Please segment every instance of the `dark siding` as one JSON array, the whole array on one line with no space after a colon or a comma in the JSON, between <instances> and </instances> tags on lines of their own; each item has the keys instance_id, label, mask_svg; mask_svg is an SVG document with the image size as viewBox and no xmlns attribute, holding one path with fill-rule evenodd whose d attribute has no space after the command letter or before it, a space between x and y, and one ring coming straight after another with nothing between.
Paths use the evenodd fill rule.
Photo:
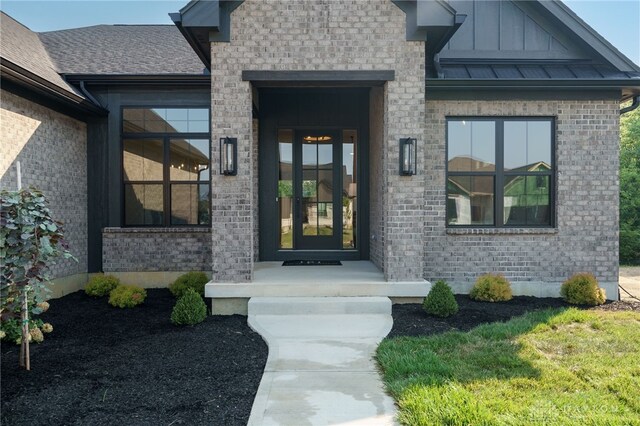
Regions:
<instances>
[{"instance_id":1,"label":"dark siding","mask_svg":"<svg viewBox=\"0 0 640 426\"><path fill-rule=\"evenodd\" d=\"M492 1L475 8L476 15L474 20L475 26L474 36L475 40L475 49L480 50L499 50L500 46L500 32L493 30L500 27L500 15L499 4Z\"/></svg>"},{"instance_id":2,"label":"dark siding","mask_svg":"<svg viewBox=\"0 0 640 426\"><path fill-rule=\"evenodd\" d=\"M460 28L453 36L447 46L443 49L442 58L476 56L494 57L512 59L515 52L536 52L540 54L544 52L554 52L553 56L557 59L568 59L585 58L589 56L584 50L570 40L566 34L555 24L551 22L537 11L533 2L488 0L484 1L450 0L450 4L459 14L466 14L467 18Z\"/></svg>"},{"instance_id":3,"label":"dark siding","mask_svg":"<svg viewBox=\"0 0 640 426\"><path fill-rule=\"evenodd\" d=\"M121 227L121 207L122 193L121 170L121 106L195 106L210 107L210 91L208 87L198 88L180 88L150 87L149 90L111 87L109 88L90 88L95 96L103 105L108 105L109 117L88 122L88 154L87 158L88 178L88 240L89 272L96 272L102 270L102 228L107 227Z\"/></svg>"}]
</instances>

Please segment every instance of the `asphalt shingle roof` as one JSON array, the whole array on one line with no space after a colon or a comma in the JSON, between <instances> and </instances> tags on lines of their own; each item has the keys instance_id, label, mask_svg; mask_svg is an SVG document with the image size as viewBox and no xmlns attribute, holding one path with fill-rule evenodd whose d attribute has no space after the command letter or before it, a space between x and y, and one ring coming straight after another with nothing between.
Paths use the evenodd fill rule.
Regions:
<instances>
[{"instance_id":1,"label":"asphalt shingle roof","mask_svg":"<svg viewBox=\"0 0 640 426\"><path fill-rule=\"evenodd\" d=\"M49 53L59 72L65 74L190 74L203 75L204 65L179 31L174 25L98 25L87 27L39 33L40 39Z\"/></svg>"},{"instance_id":2,"label":"asphalt shingle roof","mask_svg":"<svg viewBox=\"0 0 640 426\"><path fill-rule=\"evenodd\" d=\"M71 93L78 94L75 89L61 78L56 69L55 65L37 34L26 27L5 13L0 13L0 56L4 59L45 80Z\"/></svg>"}]
</instances>

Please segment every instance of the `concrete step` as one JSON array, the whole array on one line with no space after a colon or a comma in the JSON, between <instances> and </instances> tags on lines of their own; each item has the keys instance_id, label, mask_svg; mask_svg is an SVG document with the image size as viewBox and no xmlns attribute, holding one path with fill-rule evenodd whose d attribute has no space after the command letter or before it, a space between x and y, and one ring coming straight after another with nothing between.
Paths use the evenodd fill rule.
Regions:
<instances>
[{"instance_id":1,"label":"concrete step","mask_svg":"<svg viewBox=\"0 0 640 426\"><path fill-rule=\"evenodd\" d=\"M390 314L363 314L359 315L349 314L336 314L324 315L320 314L306 315L302 314L294 315L254 315L248 314L248 322L249 326L268 340L277 338L296 339L332 339L355 338L374 338L388 334L393 324L393 320Z\"/></svg>"},{"instance_id":2,"label":"concrete step","mask_svg":"<svg viewBox=\"0 0 640 426\"><path fill-rule=\"evenodd\" d=\"M264 283L260 282L248 283L208 283L205 288L205 296L212 298L242 298L265 297L358 297L373 296L407 298L413 298L426 297L432 285L427 281L411 282L381 282L373 283L333 282L307 282L299 283Z\"/></svg>"},{"instance_id":3,"label":"concrete step","mask_svg":"<svg viewBox=\"0 0 640 426\"><path fill-rule=\"evenodd\" d=\"M334 315L357 314L378 314L391 315L391 300L387 297L253 297L249 300L248 307L248 315Z\"/></svg>"}]
</instances>

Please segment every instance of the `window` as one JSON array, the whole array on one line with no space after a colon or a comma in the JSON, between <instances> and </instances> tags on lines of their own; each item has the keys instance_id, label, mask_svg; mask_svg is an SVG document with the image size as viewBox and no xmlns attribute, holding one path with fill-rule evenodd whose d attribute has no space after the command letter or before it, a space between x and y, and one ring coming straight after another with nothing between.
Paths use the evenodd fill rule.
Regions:
<instances>
[{"instance_id":1,"label":"window","mask_svg":"<svg viewBox=\"0 0 640 426\"><path fill-rule=\"evenodd\" d=\"M554 145L554 121L550 118L448 118L447 123L447 197L446 210L448 226L488 227L548 227L553 225Z\"/></svg>"},{"instance_id":2,"label":"window","mask_svg":"<svg viewBox=\"0 0 640 426\"><path fill-rule=\"evenodd\" d=\"M123 159L123 184L124 202L123 217L125 226L171 226L204 225L210 224L210 153L209 108L123 108L123 135L122 139Z\"/></svg>"}]
</instances>

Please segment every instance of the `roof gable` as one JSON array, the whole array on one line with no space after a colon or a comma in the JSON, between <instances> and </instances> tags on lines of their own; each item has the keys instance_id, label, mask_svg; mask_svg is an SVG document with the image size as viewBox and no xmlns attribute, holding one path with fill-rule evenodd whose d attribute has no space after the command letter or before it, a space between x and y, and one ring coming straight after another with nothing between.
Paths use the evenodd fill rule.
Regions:
<instances>
[{"instance_id":1,"label":"roof gable","mask_svg":"<svg viewBox=\"0 0 640 426\"><path fill-rule=\"evenodd\" d=\"M611 71L624 72L640 72L640 68L616 49L560 1L556 0L529 1L513 0L486 0L482 1L462 0L449 0L449 4L458 12L469 16L440 53L440 58L444 60L465 60L469 63L486 61L495 64L502 62L507 63L521 63L541 61L548 63L585 64L603 67L609 67Z\"/></svg>"},{"instance_id":2,"label":"roof gable","mask_svg":"<svg viewBox=\"0 0 640 426\"><path fill-rule=\"evenodd\" d=\"M512 58L517 57L516 52L521 52L520 58L526 56L531 59L588 59L589 57L584 50L578 47L570 38L537 12L531 2L490 0L486 1L451 0L450 4L457 11L468 15L467 19L441 53L441 57L480 57L496 59Z\"/></svg>"},{"instance_id":3,"label":"roof gable","mask_svg":"<svg viewBox=\"0 0 640 426\"><path fill-rule=\"evenodd\" d=\"M5 13L0 11L0 55L2 60L13 65L34 76L50 83L56 86L60 89L73 95L79 96L75 89L61 78L45 47L42 43L37 34L26 27Z\"/></svg>"}]
</instances>

